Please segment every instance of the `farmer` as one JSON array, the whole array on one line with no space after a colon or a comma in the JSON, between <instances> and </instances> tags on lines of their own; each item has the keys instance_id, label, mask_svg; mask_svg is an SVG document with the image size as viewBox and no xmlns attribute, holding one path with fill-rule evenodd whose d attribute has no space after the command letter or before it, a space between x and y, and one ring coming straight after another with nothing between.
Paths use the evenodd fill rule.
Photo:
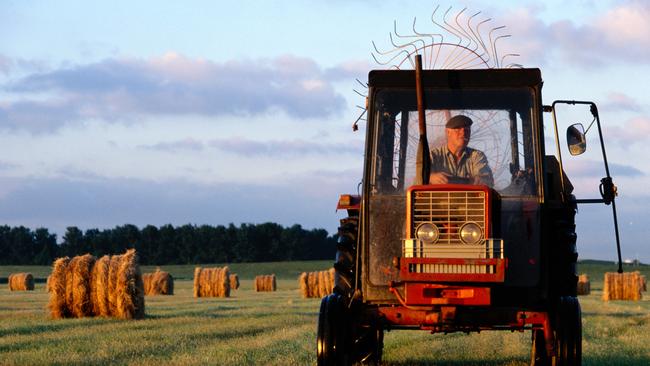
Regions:
<instances>
[{"instance_id":1,"label":"farmer","mask_svg":"<svg viewBox=\"0 0 650 366\"><path fill-rule=\"evenodd\" d=\"M492 187L494 182L492 172L488 164L486 155L481 151L468 147L471 134L471 126L473 122L469 117L462 115L456 115L448 120L445 126L447 145L432 149L430 153L431 161L431 171L429 179L429 184L444 184L455 183L482 184Z\"/></svg>"}]
</instances>

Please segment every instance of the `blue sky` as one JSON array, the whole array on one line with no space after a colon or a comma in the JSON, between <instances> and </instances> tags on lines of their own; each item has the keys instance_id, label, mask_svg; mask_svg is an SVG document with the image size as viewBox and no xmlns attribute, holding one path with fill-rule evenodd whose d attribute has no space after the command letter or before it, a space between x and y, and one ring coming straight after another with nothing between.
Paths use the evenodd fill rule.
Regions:
<instances>
[{"instance_id":1,"label":"blue sky","mask_svg":"<svg viewBox=\"0 0 650 366\"><path fill-rule=\"evenodd\" d=\"M185 2L115 1L97 4L81 1L4 1L0 8L0 223L48 228L62 234L67 226L106 228L122 224L220 224L269 221L335 230L340 215L333 210L339 193L355 192L362 170L363 127L355 134L350 129L363 101L353 91L371 68L378 68L371 56L371 41L387 47L394 20L400 30L409 31L414 15L424 29L435 4L410 1L308 1ZM588 99L599 104L612 172L620 192L618 204L624 255L650 262L650 250L643 244L650 234L648 213L650 178L650 98L645 90L650 80L650 5L643 1L521 1L501 2L472 0L464 3L440 3L441 8L480 10L512 34L500 47L521 55L517 61L527 67L540 67L544 77L544 103L557 99ZM615 256L610 207L581 207L578 217L580 257L610 259ZM589 153L566 166L579 195L592 197L603 173L597 145L590 145Z\"/></svg>"}]
</instances>

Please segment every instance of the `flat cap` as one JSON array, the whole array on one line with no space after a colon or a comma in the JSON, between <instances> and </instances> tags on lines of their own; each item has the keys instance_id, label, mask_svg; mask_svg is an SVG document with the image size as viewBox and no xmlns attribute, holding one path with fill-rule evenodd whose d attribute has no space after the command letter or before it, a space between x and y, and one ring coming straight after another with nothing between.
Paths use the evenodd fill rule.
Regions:
<instances>
[{"instance_id":1,"label":"flat cap","mask_svg":"<svg viewBox=\"0 0 650 366\"><path fill-rule=\"evenodd\" d=\"M469 117L462 115L456 115L448 120L445 126L447 128L454 129L466 127L471 126L473 122Z\"/></svg>"}]
</instances>

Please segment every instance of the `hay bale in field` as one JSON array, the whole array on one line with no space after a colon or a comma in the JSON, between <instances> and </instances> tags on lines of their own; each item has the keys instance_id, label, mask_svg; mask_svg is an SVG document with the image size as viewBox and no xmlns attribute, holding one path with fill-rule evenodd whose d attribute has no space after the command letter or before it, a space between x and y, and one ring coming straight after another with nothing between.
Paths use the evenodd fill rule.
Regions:
<instances>
[{"instance_id":1,"label":"hay bale in field","mask_svg":"<svg viewBox=\"0 0 650 366\"><path fill-rule=\"evenodd\" d=\"M298 279L301 296L304 298L309 298L309 291L307 279L308 279L308 275L306 272L302 272L304 273L301 273Z\"/></svg>"},{"instance_id":2,"label":"hay bale in field","mask_svg":"<svg viewBox=\"0 0 650 366\"><path fill-rule=\"evenodd\" d=\"M71 307L72 316L77 317L93 316L92 311L93 309L91 301L91 277L92 269L95 263L95 258L89 254L78 256L73 258L70 263L71 275L70 279L72 288L69 292L71 296L67 305Z\"/></svg>"},{"instance_id":3,"label":"hay bale in field","mask_svg":"<svg viewBox=\"0 0 650 366\"><path fill-rule=\"evenodd\" d=\"M300 287L300 291L303 298L317 298L327 296L333 292L334 282L334 268L329 270L304 273L301 273L298 279Z\"/></svg>"},{"instance_id":4,"label":"hay bale in field","mask_svg":"<svg viewBox=\"0 0 650 366\"><path fill-rule=\"evenodd\" d=\"M173 277L167 272L161 271L158 268L155 272L143 274L142 276L144 287L144 295L173 295Z\"/></svg>"},{"instance_id":5,"label":"hay bale in field","mask_svg":"<svg viewBox=\"0 0 650 366\"><path fill-rule=\"evenodd\" d=\"M590 282L587 274L581 274L579 277L577 285L577 295L589 295L590 293Z\"/></svg>"},{"instance_id":6,"label":"hay bale in field","mask_svg":"<svg viewBox=\"0 0 650 366\"><path fill-rule=\"evenodd\" d=\"M639 272L615 273L609 272L604 275L603 299L604 301L615 300L628 300L637 301L642 299L642 289L643 288L641 276Z\"/></svg>"},{"instance_id":7,"label":"hay bale in field","mask_svg":"<svg viewBox=\"0 0 650 366\"><path fill-rule=\"evenodd\" d=\"M200 279L202 268L200 267L195 267L194 273L193 286L193 296L196 297L200 297Z\"/></svg>"},{"instance_id":8,"label":"hay bale in field","mask_svg":"<svg viewBox=\"0 0 650 366\"><path fill-rule=\"evenodd\" d=\"M256 276L254 286L256 292L273 292L277 290L277 283L275 273L270 275L262 275Z\"/></svg>"},{"instance_id":9,"label":"hay bale in field","mask_svg":"<svg viewBox=\"0 0 650 366\"><path fill-rule=\"evenodd\" d=\"M95 264L93 268L92 277L91 296L93 307L93 315L100 316L106 317L110 316L109 295L109 282L110 256L106 255L95 261Z\"/></svg>"},{"instance_id":10,"label":"hay bale in field","mask_svg":"<svg viewBox=\"0 0 650 366\"><path fill-rule=\"evenodd\" d=\"M229 279L230 285L231 290L236 290L238 289L240 285L239 278L237 274L234 273L229 275Z\"/></svg>"},{"instance_id":11,"label":"hay bale in field","mask_svg":"<svg viewBox=\"0 0 650 366\"><path fill-rule=\"evenodd\" d=\"M144 291L141 273L137 262L138 258L135 249L130 249L123 255L119 256L120 258L117 280L116 293L116 303L117 307L114 316L124 319L140 319L144 318Z\"/></svg>"},{"instance_id":12,"label":"hay bale in field","mask_svg":"<svg viewBox=\"0 0 650 366\"><path fill-rule=\"evenodd\" d=\"M67 305L66 298L66 282L67 268L70 261L70 257L62 257L54 261L52 273L50 276L50 296L48 306L52 317L56 319L68 317L70 316L70 311Z\"/></svg>"},{"instance_id":13,"label":"hay bale in field","mask_svg":"<svg viewBox=\"0 0 650 366\"><path fill-rule=\"evenodd\" d=\"M230 297L230 274L229 269L226 265L225 267L204 268L198 267L195 268L194 277L194 297Z\"/></svg>"},{"instance_id":14,"label":"hay bale in field","mask_svg":"<svg viewBox=\"0 0 650 366\"><path fill-rule=\"evenodd\" d=\"M26 273L22 272L20 273L10 274L8 279L8 283L10 291L34 291L34 279L32 273Z\"/></svg>"},{"instance_id":15,"label":"hay bale in field","mask_svg":"<svg viewBox=\"0 0 650 366\"><path fill-rule=\"evenodd\" d=\"M640 277L641 283L641 287L643 292L646 292L647 290L647 280L645 275L641 275Z\"/></svg>"},{"instance_id":16,"label":"hay bale in field","mask_svg":"<svg viewBox=\"0 0 650 366\"><path fill-rule=\"evenodd\" d=\"M144 317L144 296L143 283L138 264L136 250L130 249L124 255L106 256L98 259L88 254L71 258L59 258L54 262L53 269L49 282L50 294L49 308L53 318L95 316L109 316L127 319L140 319Z\"/></svg>"}]
</instances>

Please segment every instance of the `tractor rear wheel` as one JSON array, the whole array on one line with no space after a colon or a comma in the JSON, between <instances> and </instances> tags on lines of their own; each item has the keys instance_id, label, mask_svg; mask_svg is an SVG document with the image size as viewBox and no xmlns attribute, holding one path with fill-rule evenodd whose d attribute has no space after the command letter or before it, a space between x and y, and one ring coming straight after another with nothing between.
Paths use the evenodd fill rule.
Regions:
<instances>
[{"instance_id":1,"label":"tractor rear wheel","mask_svg":"<svg viewBox=\"0 0 650 366\"><path fill-rule=\"evenodd\" d=\"M366 365L379 365L381 361L383 349L383 330L375 325L369 325L367 326L361 326L356 328L354 344L353 346L356 352L356 362Z\"/></svg>"},{"instance_id":2,"label":"tractor rear wheel","mask_svg":"<svg viewBox=\"0 0 650 366\"><path fill-rule=\"evenodd\" d=\"M358 232L358 217L348 217L340 220L340 226L338 229L338 236L336 258L334 265L335 270L334 287L333 292L341 295L347 298L352 298L354 291L354 282L357 274L356 267L356 255Z\"/></svg>"},{"instance_id":3,"label":"tractor rear wheel","mask_svg":"<svg viewBox=\"0 0 650 366\"><path fill-rule=\"evenodd\" d=\"M576 297L568 296L560 297L555 319L555 366L574 366L581 365L582 339L582 333L581 310L579 302Z\"/></svg>"}]
</instances>

